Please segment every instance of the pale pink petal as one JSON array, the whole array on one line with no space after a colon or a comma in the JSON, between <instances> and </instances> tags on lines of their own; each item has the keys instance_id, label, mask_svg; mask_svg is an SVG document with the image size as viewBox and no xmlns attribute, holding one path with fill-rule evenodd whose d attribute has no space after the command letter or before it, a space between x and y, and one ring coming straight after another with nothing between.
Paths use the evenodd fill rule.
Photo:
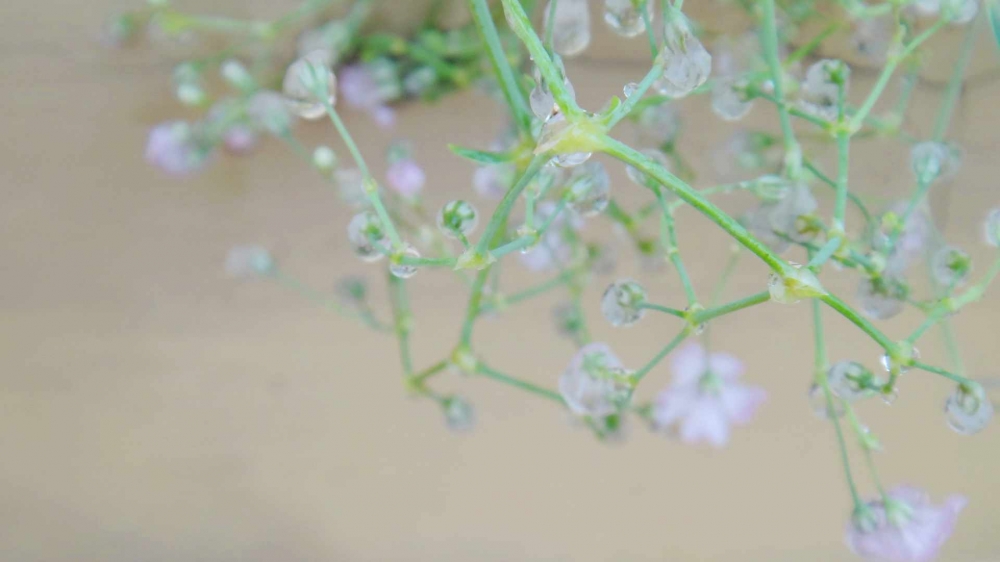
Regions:
<instances>
[{"instance_id":1,"label":"pale pink petal","mask_svg":"<svg viewBox=\"0 0 1000 562\"><path fill-rule=\"evenodd\" d=\"M653 405L652 415L655 425L659 429L663 429L673 424L688 414L693 406L697 405L699 398L697 389L692 387L684 388L668 388L658 394Z\"/></svg>"},{"instance_id":2,"label":"pale pink petal","mask_svg":"<svg viewBox=\"0 0 1000 562\"><path fill-rule=\"evenodd\" d=\"M426 177L422 168L413 159L403 159L397 161L390 165L386 172L387 185L405 197L412 198L419 194L426 182Z\"/></svg>"},{"instance_id":3,"label":"pale pink petal","mask_svg":"<svg viewBox=\"0 0 1000 562\"><path fill-rule=\"evenodd\" d=\"M673 373L673 386L682 386L696 384L700 378L705 373L707 366L707 360L705 352L701 345L696 342L691 342L684 345L680 348L674 351L671 357L671 365Z\"/></svg>"},{"instance_id":4,"label":"pale pink petal","mask_svg":"<svg viewBox=\"0 0 1000 562\"><path fill-rule=\"evenodd\" d=\"M933 505L926 493L916 488L905 486L890 490L889 496L895 501L905 504L908 509L902 521L892 521L881 502L872 502L869 506L877 523L875 528L866 532L859 529L853 524L849 525L846 536L846 541L853 552L867 558L885 560L891 562L929 562L937 557L941 548L954 531L958 515L967 502L963 496L950 496L940 505Z\"/></svg>"},{"instance_id":5,"label":"pale pink petal","mask_svg":"<svg viewBox=\"0 0 1000 562\"><path fill-rule=\"evenodd\" d=\"M727 353L711 353L708 357L708 367L711 372L725 381L733 381L742 375L744 371L743 363L736 357Z\"/></svg>"},{"instance_id":6,"label":"pale pink petal","mask_svg":"<svg viewBox=\"0 0 1000 562\"><path fill-rule=\"evenodd\" d=\"M725 412L719 407L712 405L711 400L702 399L691 410L681 423L680 428L680 439L686 443L692 443L705 442L717 448L721 448L728 442L730 431Z\"/></svg>"},{"instance_id":7,"label":"pale pink petal","mask_svg":"<svg viewBox=\"0 0 1000 562\"><path fill-rule=\"evenodd\" d=\"M384 129L388 129L393 127L395 123L395 111L390 107L386 105L380 105L370 110L370 114L375 121L377 125Z\"/></svg>"},{"instance_id":8,"label":"pale pink petal","mask_svg":"<svg viewBox=\"0 0 1000 562\"><path fill-rule=\"evenodd\" d=\"M719 397L722 407L733 423L742 425L748 423L753 417L759 407L766 399L766 391L759 387L735 383L726 385L720 392Z\"/></svg>"}]
</instances>

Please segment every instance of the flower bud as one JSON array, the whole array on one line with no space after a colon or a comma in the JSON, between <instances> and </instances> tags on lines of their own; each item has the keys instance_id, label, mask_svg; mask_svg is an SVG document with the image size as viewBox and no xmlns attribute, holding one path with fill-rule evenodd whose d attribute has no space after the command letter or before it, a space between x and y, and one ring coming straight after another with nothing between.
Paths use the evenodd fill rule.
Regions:
<instances>
[{"instance_id":1,"label":"flower bud","mask_svg":"<svg viewBox=\"0 0 1000 562\"><path fill-rule=\"evenodd\" d=\"M475 208L468 202L461 200L455 200L444 205L439 212L437 216L437 226L442 233L451 238L460 239L472 233L478 224L478 213Z\"/></svg>"},{"instance_id":2,"label":"flower bud","mask_svg":"<svg viewBox=\"0 0 1000 562\"><path fill-rule=\"evenodd\" d=\"M631 326L640 320L645 315L645 309L638 307L647 299L647 294L644 288L636 282L627 279L618 281L610 285L603 294L601 301L601 309L604 316L613 326L620 327Z\"/></svg>"},{"instance_id":3,"label":"flower bud","mask_svg":"<svg viewBox=\"0 0 1000 562\"><path fill-rule=\"evenodd\" d=\"M305 119L317 119L325 115L327 105L334 105L336 96L336 77L327 65L327 59L319 50L297 60L289 66L284 77L282 90L289 108L293 113Z\"/></svg>"},{"instance_id":4,"label":"flower bud","mask_svg":"<svg viewBox=\"0 0 1000 562\"><path fill-rule=\"evenodd\" d=\"M945 410L949 427L959 433L967 435L978 433L987 425L993 416L994 410L992 403L981 386L974 383L972 384L959 384L946 402Z\"/></svg>"},{"instance_id":5,"label":"flower bud","mask_svg":"<svg viewBox=\"0 0 1000 562\"><path fill-rule=\"evenodd\" d=\"M382 248L388 247L389 241L378 216L370 211L365 211L354 216L347 227L348 235L353 251L364 261L369 262L378 261L383 257Z\"/></svg>"}]
</instances>

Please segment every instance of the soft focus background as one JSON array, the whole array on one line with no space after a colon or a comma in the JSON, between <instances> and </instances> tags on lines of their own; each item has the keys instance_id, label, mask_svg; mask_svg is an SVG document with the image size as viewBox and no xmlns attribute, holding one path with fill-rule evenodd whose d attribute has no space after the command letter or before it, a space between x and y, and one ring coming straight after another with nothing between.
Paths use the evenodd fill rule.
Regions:
<instances>
[{"instance_id":1,"label":"soft focus background","mask_svg":"<svg viewBox=\"0 0 1000 562\"><path fill-rule=\"evenodd\" d=\"M238 283L225 278L220 264L231 245L255 241L271 247L289 272L326 291L345 273L363 273L373 281L378 310L385 316L383 269L351 258L344 231L350 212L324 183L278 143L267 142L249 159L220 158L206 173L187 182L170 179L143 163L146 131L157 121L186 114L169 98L170 53L115 53L100 49L95 37L105 17L131 0L0 2L0 269L0 561L442 561L851 560L841 540L850 509L831 426L813 417L805 400L812 362L808 307L764 305L714 323L715 344L746 359L748 380L767 387L770 399L751 426L736 431L730 447L720 451L682 446L633 423L626 443L602 445L551 405L487 381L444 375L438 386L469 398L478 408L479 425L471 435L449 434L435 404L406 397L394 344L268 283ZM886 482L925 486L936 497L961 492L972 499L942 559L957 561L1000 560L1000 431L995 425L973 439L947 429L941 407L952 385L926 373L907 374L897 404L865 403L860 413L886 445L878 461ZM979 221L1000 199L996 189L998 57L985 30L950 135L967 150L961 176L932 195L948 239L972 251L981 273L992 256L979 241ZM481 93L467 92L436 106L402 108L395 132L379 131L364 115L346 115L364 150L376 163L392 137L411 139L429 172L429 206L471 194L471 165L449 154L445 141L484 147L502 125L500 110ZM498 368L552 387L573 350L550 329L555 293L477 327L477 346ZM458 282L444 272L421 271L410 283L417 323L415 354L420 367L442 358L456 340L465 301ZM589 54L569 67L581 100L592 109L645 72L644 43L611 39L595 17L599 36ZM852 186L882 203L911 189L907 149L895 143L859 145L852 155ZM634 366L646 361L677 329L668 318L651 317L632 330L612 330L598 315L596 300L609 278L597 278L586 296L593 331ZM998 377L996 335L1000 296L996 293L955 319L965 359L973 376ZM697 285L706 295L721 270L729 243L716 227L689 210L681 214L680 242ZM711 152L731 131L699 100L684 102L683 154L702 172L696 186L712 185ZM914 101L913 128L926 136L959 34L952 31L932 46L931 65ZM855 358L875 367L879 350L859 332L828 312L832 359ZM624 247L619 275L641 275L657 302L681 303L680 286L671 273L643 274ZM291 8L293 0L181 2L235 16L270 16ZM747 257L726 295L734 297L758 291L766 284L766 269ZM404 26L425 3L385 0L390 25ZM615 196L634 208L644 198L613 163ZM514 262L503 274L510 291L538 282ZM311 125L299 129L308 142L336 142L329 126ZM946 362L935 330L919 348L932 363ZM920 321L910 312L883 327L900 338ZM670 380L666 362L644 382L644 398ZM829 287L852 298L854 277L831 274ZM688 2L696 17L719 18L715 2ZM773 123L773 111L758 101L748 123ZM853 95L868 91L872 72L856 70ZM749 202L736 198L723 206L736 213ZM859 462L858 477L868 496L873 491ZM595 236L610 231L597 219Z\"/></svg>"}]
</instances>

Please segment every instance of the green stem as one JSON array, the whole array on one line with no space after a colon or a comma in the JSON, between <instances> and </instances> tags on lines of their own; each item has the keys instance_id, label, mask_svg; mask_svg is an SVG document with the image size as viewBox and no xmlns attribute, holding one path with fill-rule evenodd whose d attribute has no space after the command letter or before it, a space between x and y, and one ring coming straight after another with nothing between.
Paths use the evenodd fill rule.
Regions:
<instances>
[{"instance_id":1,"label":"green stem","mask_svg":"<svg viewBox=\"0 0 1000 562\"><path fill-rule=\"evenodd\" d=\"M796 138L792 127L788 110L785 105L784 86L784 75L778 53L778 41L776 25L775 0L763 0L763 17L761 33L761 42L770 71L774 87L775 96L779 102L778 107L779 119L783 135L786 163L786 170L794 176L798 174L798 169L801 164L801 149Z\"/></svg>"},{"instance_id":2,"label":"green stem","mask_svg":"<svg viewBox=\"0 0 1000 562\"><path fill-rule=\"evenodd\" d=\"M535 395L557 403L561 405L566 404L558 392L538 386L534 384L505 374L495 370L481 363L477 364L477 372L489 378L502 383L528 392Z\"/></svg>"},{"instance_id":3,"label":"green stem","mask_svg":"<svg viewBox=\"0 0 1000 562\"><path fill-rule=\"evenodd\" d=\"M775 271L783 272L789 267L787 263L754 237L738 222L702 196L694 189L649 158L632 148L612 138L605 138L603 152L634 167L670 190L719 226L750 251L759 257Z\"/></svg>"},{"instance_id":4,"label":"green stem","mask_svg":"<svg viewBox=\"0 0 1000 562\"><path fill-rule=\"evenodd\" d=\"M658 48L657 41L653 27L652 19L650 16L651 9L649 5L651 0L642 0L640 4L641 15L646 29L646 35L650 49L652 58L654 62L658 54Z\"/></svg>"},{"instance_id":5,"label":"green stem","mask_svg":"<svg viewBox=\"0 0 1000 562\"><path fill-rule=\"evenodd\" d=\"M466 347L470 346L473 327L476 319L478 317L482 301L482 295L484 287L489 275L490 269L486 268L478 272L472 286L470 298L465 320L463 324L460 338L461 344Z\"/></svg>"},{"instance_id":6,"label":"green stem","mask_svg":"<svg viewBox=\"0 0 1000 562\"><path fill-rule=\"evenodd\" d=\"M852 473L848 457L846 443L840 421L836 415L834 401L826 375L827 361L826 344L821 315L821 310L818 302L814 300L812 304L815 343L816 347L815 359L816 377L820 384L824 394L827 410L834 425L842 464L849 489L856 509L862 503Z\"/></svg>"},{"instance_id":7,"label":"green stem","mask_svg":"<svg viewBox=\"0 0 1000 562\"><path fill-rule=\"evenodd\" d=\"M487 54L494 72L498 79L504 97L512 113L519 130L523 135L530 136L532 115L500 39L487 0L468 0L474 23L487 46Z\"/></svg>"},{"instance_id":8,"label":"green stem","mask_svg":"<svg viewBox=\"0 0 1000 562\"><path fill-rule=\"evenodd\" d=\"M654 310L675 316L682 319L686 319L686 315L684 311L678 310L673 308L646 302L638 304L637 308L642 309Z\"/></svg>"},{"instance_id":9,"label":"green stem","mask_svg":"<svg viewBox=\"0 0 1000 562\"><path fill-rule=\"evenodd\" d=\"M887 352L892 352L896 347L895 343L858 312L830 292L818 297L823 302L835 310L867 334Z\"/></svg>"},{"instance_id":10,"label":"green stem","mask_svg":"<svg viewBox=\"0 0 1000 562\"><path fill-rule=\"evenodd\" d=\"M451 363L447 360L443 360L418 373L413 375L408 379L411 384L417 387L422 386L426 380L445 370Z\"/></svg>"},{"instance_id":11,"label":"green stem","mask_svg":"<svg viewBox=\"0 0 1000 562\"><path fill-rule=\"evenodd\" d=\"M500 228L506 221L511 209L516 201L527 186L534 178L548 161L549 157L543 154L534 157L521 177L506 193L504 197L498 205L475 250L481 254L485 254Z\"/></svg>"},{"instance_id":12,"label":"green stem","mask_svg":"<svg viewBox=\"0 0 1000 562\"><path fill-rule=\"evenodd\" d=\"M897 54L891 54L876 83L869 95L855 114L851 122L851 130L859 130L862 124L882 94L898 65L920 45L932 36L947 23L944 19L940 19L916 37Z\"/></svg>"},{"instance_id":13,"label":"green stem","mask_svg":"<svg viewBox=\"0 0 1000 562\"><path fill-rule=\"evenodd\" d=\"M689 305L693 305L698 301L692 283L682 260L676 240L676 230L673 216L667 205L661 189L657 189L656 194L661 210L661 241L668 257L677 271L683 287Z\"/></svg>"},{"instance_id":14,"label":"green stem","mask_svg":"<svg viewBox=\"0 0 1000 562\"><path fill-rule=\"evenodd\" d=\"M972 380L939 367L926 364L919 361L913 361L912 366L924 371L939 375L953 381L967 386L976 384Z\"/></svg>"},{"instance_id":15,"label":"green stem","mask_svg":"<svg viewBox=\"0 0 1000 562\"><path fill-rule=\"evenodd\" d=\"M409 302L404 281L390 273L389 280L391 295L390 302L393 312L396 336L398 340L404 374L408 377L413 373L412 358L409 339L411 328L412 318L409 307Z\"/></svg>"},{"instance_id":16,"label":"green stem","mask_svg":"<svg viewBox=\"0 0 1000 562\"><path fill-rule=\"evenodd\" d=\"M731 302L723 305L707 309L697 313L693 316L692 323L696 325L707 322L715 318L770 301L770 293L766 290Z\"/></svg>"},{"instance_id":17,"label":"green stem","mask_svg":"<svg viewBox=\"0 0 1000 562\"><path fill-rule=\"evenodd\" d=\"M640 381L670 353L688 337L689 332L686 327L644 366L633 374L633 378L636 384Z\"/></svg>"},{"instance_id":18,"label":"green stem","mask_svg":"<svg viewBox=\"0 0 1000 562\"><path fill-rule=\"evenodd\" d=\"M961 90L965 71L971 58L972 51L979 26L975 22L968 24L958 57L954 63L954 69L945 92L943 101L935 122L932 139L938 141L942 139L947 131L953 110Z\"/></svg>"},{"instance_id":19,"label":"green stem","mask_svg":"<svg viewBox=\"0 0 1000 562\"><path fill-rule=\"evenodd\" d=\"M580 114L582 111L568 91L564 83L562 75L534 30L531 21L518 0L502 0L503 7L512 30L519 38L527 49L534 63L541 73L554 100L564 114L568 116ZM486 0L477 0L484 3Z\"/></svg>"},{"instance_id":20,"label":"green stem","mask_svg":"<svg viewBox=\"0 0 1000 562\"><path fill-rule=\"evenodd\" d=\"M351 318L360 320L372 329L382 332L389 332L391 328L372 315L370 311L364 310L355 310L345 307L335 300L306 285L296 278L289 275L280 270L272 270L268 276L281 285L297 293L310 301L347 318Z\"/></svg>"}]
</instances>

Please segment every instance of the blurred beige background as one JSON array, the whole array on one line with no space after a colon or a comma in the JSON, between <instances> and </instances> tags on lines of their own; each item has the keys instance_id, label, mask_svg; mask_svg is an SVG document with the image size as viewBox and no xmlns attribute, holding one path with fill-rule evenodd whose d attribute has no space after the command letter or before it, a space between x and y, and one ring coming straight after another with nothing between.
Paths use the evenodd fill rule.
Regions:
<instances>
[{"instance_id":1,"label":"blurred beige background","mask_svg":"<svg viewBox=\"0 0 1000 562\"><path fill-rule=\"evenodd\" d=\"M0 258L0 561L454 561L851 560L841 539L850 508L831 427L813 417L805 402L812 352L807 307L762 306L727 318L712 326L716 344L746 359L748 380L768 388L770 399L751 426L736 431L729 449L684 448L633 423L626 444L600 445L550 405L482 380L443 376L440 388L458 391L478 407L479 425L470 435L449 434L435 405L405 396L393 340L371 334L269 283L238 284L224 277L220 263L232 244L267 243L290 271L323 290L348 272L372 278L380 313L385 314L382 269L352 260L343 235L349 211L323 183L277 143L266 142L251 159L219 159L208 172L190 181L174 181L147 166L141 157L148 127L183 112L168 97L170 58L157 53L109 53L96 46L95 35L106 15L131 1L0 2ZM972 499L942 559L955 561L1000 560L999 431L994 426L976 438L958 436L945 427L941 406L952 385L917 371L906 377L897 404L866 403L860 413L886 444L878 462L887 483L916 483L934 494L963 493ZM978 222L997 203L998 83L991 79L999 61L985 32L950 135L967 149L960 178L934 194L948 239L973 251L982 272L991 256L979 242ZM413 140L429 174L430 207L470 191L471 166L448 153L444 141L484 147L501 125L496 105L472 91L447 100L447 107L405 107L394 135ZM498 368L551 387L573 351L549 327L554 294L477 328L477 343ZM441 359L456 339L464 303L451 276L424 270L412 280L418 365ZM570 68L582 101L593 108L643 72L641 43L620 46L602 31L594 50ZM894 144L860 146L852 155L852 182L880 202L911 189L905 148ZM635 330L612 331L597 313L596 300L608 279L596 278L586 297L593 331L633 365L646 361L676 329L667 318L650 318ZM955 319L968 368L974 376L998 377L996 335L1000 295ZM681 216L681 242L697 285L707 291L720 271L727 240L708 222L688 211ZM703 174L697 186L711 185L710 152L728 133L702 100L683 103L686 127L682 151ZM935 43L932 67L915 100L914 129L927 134L956 36ZM833 359L854 357L874 366L877 348L839 318L827 313ZM218 1L202 4L232 15L280 13L294 1ZM347 121L375 160L392 136L352 113ZM732 297L759 291L767 279L765 269L747 258L727 294ZM680 302L678 282L668 273L643 277L658 302ZM616 196L634 206L643 199L613 164ZM920 320L910 313L884 326L901 338ZM514 265L504 277L512 291L536 280ZM308 142L336 142L327 126L303 126ZM935 332L920 349L931 362L946 361ZM401 26L416 3L394 1L386 11ZM670 380L664 365L646 379L645 397ZM774 122L770 108L757 105L749 124ZM850 297L854 280L832 277L829 286ZM857 71L855 95L871 86L870 73ZM626 253L620 274L638 274L633 258ZM859 462L858 474L867 495L873 491ZM714 2L690 6L712 17ZM734 199L725 206L736 213L747 201Z\"/></svg>"}]
</instances>

